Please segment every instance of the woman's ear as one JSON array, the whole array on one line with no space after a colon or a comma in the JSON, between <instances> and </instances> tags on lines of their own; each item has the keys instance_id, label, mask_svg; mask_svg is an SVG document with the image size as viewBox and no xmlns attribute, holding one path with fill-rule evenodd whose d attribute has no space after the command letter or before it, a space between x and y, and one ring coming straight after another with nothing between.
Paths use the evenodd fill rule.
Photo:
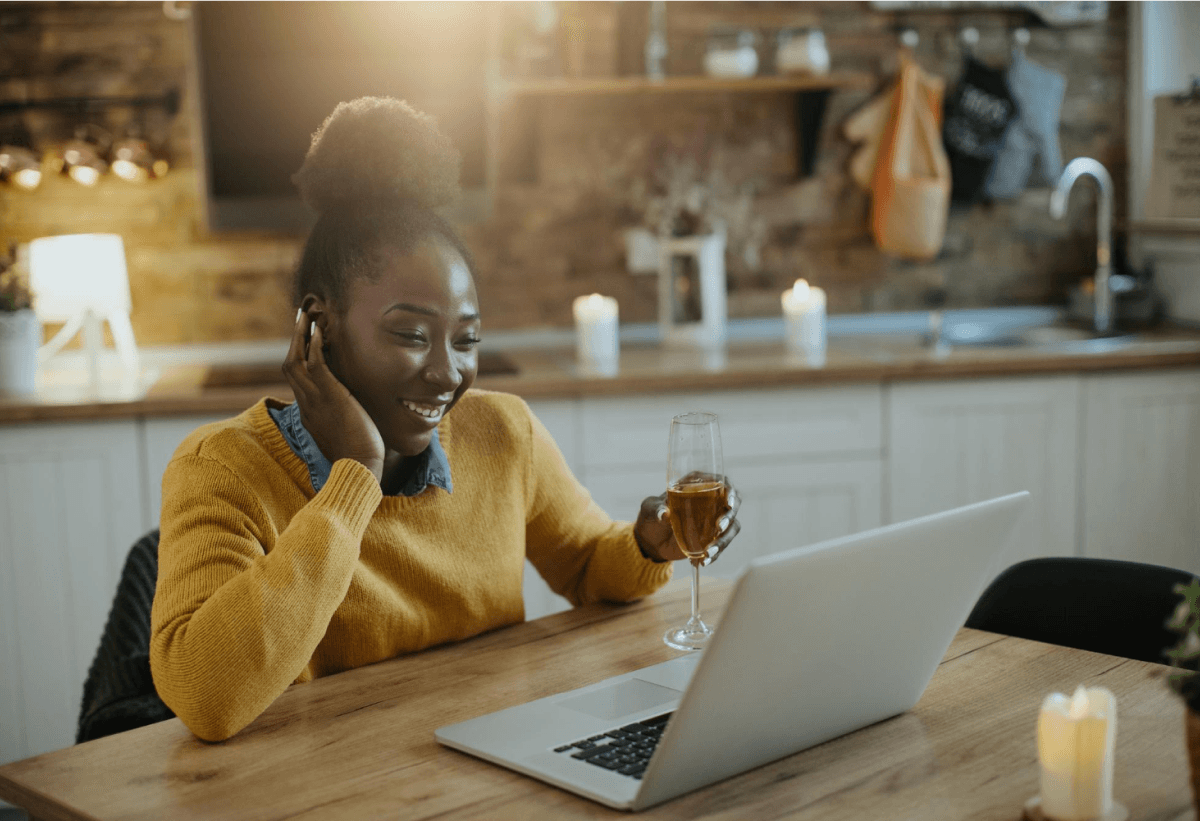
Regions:
<instances>
[{"instance_id":1,"label":"woman's ear","mask_svg":"<svg viewBox=\"0 0 1200 821\"><path fill-rule=\"evenodd\" d=\"M327 300L313 293L308 293L301 301L301 309L308 317L310 322L316 323L321 329L323 338L328 342L331 329L330 324L333 319L333 315Z\"/></svg>"}]
</instances>

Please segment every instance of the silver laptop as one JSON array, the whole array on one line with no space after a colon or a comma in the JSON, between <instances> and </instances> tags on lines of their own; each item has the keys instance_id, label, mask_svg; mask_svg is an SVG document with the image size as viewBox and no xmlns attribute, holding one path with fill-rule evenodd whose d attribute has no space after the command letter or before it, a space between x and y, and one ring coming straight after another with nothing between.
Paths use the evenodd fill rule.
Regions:
<instances>
[{"instance_id":1,"label":"silver laptop","mask_svg":"<svg viewBox=\"0 0 1200 821\"><path fill-rule=\"evenodd\" d=\"M621 810L643 809L904 712L915 705L986 583L1007 565L1006 548L1029 501L1029 493L1020 493L753 560L739 577L708 649L577 689L437 729L436 738L441 743Z\"/></svg>"}]
</instances>

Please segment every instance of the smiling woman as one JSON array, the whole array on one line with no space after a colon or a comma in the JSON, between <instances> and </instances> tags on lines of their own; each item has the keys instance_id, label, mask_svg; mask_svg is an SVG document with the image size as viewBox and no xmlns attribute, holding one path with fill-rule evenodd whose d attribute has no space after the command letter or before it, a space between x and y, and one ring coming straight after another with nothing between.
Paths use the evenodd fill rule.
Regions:
<instances>
[{"instance_id":1,"label":"smiling woman","mask_svg":"<svg viewBox=\"0 0 1200 821\"><path fill-rule=\"evenodd\" d=\"M296 326L283 369L297 400L289 405L266 398L236 418L198 429L179 447L164 476L158 585L152 612L151 667L158 694L198 737L226 739L250 723L290 685L522 621L522 575L527 557L554 591L576 603L632 599L652 593L671 576L671 559L683 558L664 520L664 496L646 498L635 523L611 521L571 474L548 432L519 397L474 389L481 318L469 251L433 209L455 196L458 156L430 118L391 98L364 98L340 105L317 133L295 182L318 215L296 273ZM716 547L729 543L739 528L732 512Z\"/></svg>"}]
</instances>

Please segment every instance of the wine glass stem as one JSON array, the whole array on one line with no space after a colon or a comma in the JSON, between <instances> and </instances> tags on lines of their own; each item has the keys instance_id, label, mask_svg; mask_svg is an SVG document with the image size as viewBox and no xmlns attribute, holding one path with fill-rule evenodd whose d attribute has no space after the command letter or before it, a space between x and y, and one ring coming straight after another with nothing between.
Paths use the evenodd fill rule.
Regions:
<instances>
[{"instance_id":1,"label":"wine glass stem","mask_svg":"<svg viewBox=\"0 0 1200 821\"><path fill-rule=\"evenodd\" d=\"M690 624L695 624L700 621L699 598L699 564L692 561L693 577L692 575L691 614Z\"/></svg>"}]
</instances>

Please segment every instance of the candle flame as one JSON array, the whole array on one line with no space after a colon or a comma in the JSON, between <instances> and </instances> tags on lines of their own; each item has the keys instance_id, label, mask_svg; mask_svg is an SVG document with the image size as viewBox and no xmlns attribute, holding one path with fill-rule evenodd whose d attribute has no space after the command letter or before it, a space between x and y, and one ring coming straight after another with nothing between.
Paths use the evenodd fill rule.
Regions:
<instances>
[{"instance_id":1,"label":"candle flame","mask_svg":"<svg viewBox=\"0 0 1200 821\"><path fill-rule=\"evenodd\" d=\"M1086 689L1081 683L1075 691L1071 700L1068 715L1072 720L1078 720L1087 716L1090 708L1090 703Z\"/></svg>"},{"instance_id":2,"label":"candle flame","mask_svg":"<svg viewBox=\"0 0 1200 821\"><path fill-rule=\"evenodd\" d=\"M797 301L803 303L809 299L810 287L806 280L802 278L796 280L792 289L793 298Z\"/></svg>"}]
</instances>

